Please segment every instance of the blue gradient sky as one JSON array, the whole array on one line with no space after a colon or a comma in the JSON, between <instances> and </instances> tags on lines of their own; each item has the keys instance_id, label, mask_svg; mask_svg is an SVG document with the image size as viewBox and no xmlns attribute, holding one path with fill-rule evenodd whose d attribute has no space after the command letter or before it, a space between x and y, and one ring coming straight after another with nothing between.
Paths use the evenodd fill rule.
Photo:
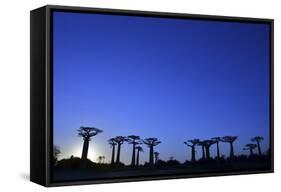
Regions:
<instances>
[{"instance_id":1,"label":"blue gradient sky","mask_svg":"<svg viewBox=\"0 0 281 192\"><path fill-rule=\"evenodd\" d=\"M109 162L112 148L106 143L109 138L119 135L127 136L133 134L139 135L143 138L150 137L157 137L163 142L154 149L160 153L160 159L166 160L171 156L181 161L190 159L190 151L182 142L192 138L207 139L216 136L235 135L240 136L234 145L236 154L246 153L242 149L253 136L260 135L265 138L261 148L264 152L269 146L269 25L264 24L234 23L225 22L138 17L118 16L78 13L54 12L54 143L60 147L62 152L60 158L81 155L83 139L77 136L77 129L81 126L95 126L105 131L91 140L88 157L96 162L99 155L105 155ZM131 155L132 145L124 144L121 154L121 161L129 164ZM141 162L148 161L148 148L143 145L144 151L141 157ZM229 155L229 145L221 143L221 150L224 155ZM199 147L195 156L200 158L201 154ZM215 147L211 147L211 154L215 155Z\"/></svg>"}]
</instances>

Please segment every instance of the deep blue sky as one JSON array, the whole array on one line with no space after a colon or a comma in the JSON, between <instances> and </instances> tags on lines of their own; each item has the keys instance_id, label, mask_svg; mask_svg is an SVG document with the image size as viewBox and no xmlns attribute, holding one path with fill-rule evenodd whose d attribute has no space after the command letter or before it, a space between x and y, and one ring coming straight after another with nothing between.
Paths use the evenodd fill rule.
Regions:
<instances>
[{"instance_id":1,"label":"deep blue sky","mask_svg":"<svg viewBox=\"0 0 281 192\"><path fill-rule=\"evenodd\" d=\"M88 157L96 162L98 155L105 155L110 161L111 149L107 143L108 139L115 136L136 134L144 138L149 137L156 137L163 142L155 148L160 154L160 159L166 160L171 156L178 160L183 161L190 157L190 151L182 142L192 138L207 139L216 136L235 135L239 136L235 146L235 154L246 153L242 149L253 136L260 135L265 138L261 148L264 152L269 146L269 25L249 23L236 23L212 21L119 16L78 13L54 12L54 143L60 147L62 152L61 158L72 155L81 156L83 139L77 136L77 129L81 126L92 126L100 128L105 131L92 139ZM122 149L121 160L126 163L130 163L131 151L131 145L125 144ZM229 155L229 145L221 142L221 150L224 155ZM145 152L141 155L142 162L149 160L147 147L143 146ZM215 155L215 147L211 147L212 155ZM201 157L201 152L198 147L197 157Z\"/></svg>"}]
</instances>

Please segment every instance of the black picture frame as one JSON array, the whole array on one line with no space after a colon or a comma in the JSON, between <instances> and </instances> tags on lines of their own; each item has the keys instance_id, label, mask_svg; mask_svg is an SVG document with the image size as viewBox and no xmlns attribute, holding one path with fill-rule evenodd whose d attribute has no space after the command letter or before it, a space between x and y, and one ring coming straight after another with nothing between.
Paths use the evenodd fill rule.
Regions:
<instances>
[{"instance_id":1,"label":"black picture frame","mask_svg":"<svg viewBox=\"0 0 281 192\"><path fill-rule=\"evenodd\" d=\"M165 179L169 179L186 178L234 175L260 173L274 173L274 81L274 19L269 19L234 17L204 15L158 12L127 10L109 9L78 7L49 5L30 11L30 49L31 77L30 118L30 179L31 181L44 186L53 186L72 185L91 184L119 182L141 181ZM53 133L52 129L53 119L52 112L53 102L52 98L53 92L53 72L52 61L53 57L52 50L52 12L56 10L67 12L81 12L105 14L134 16L153 17L205 20L225 21L232 22L238 22L265 23L270 24L270 113L270 145L271 167L269 170L259 171L223 172L192 174L181 174L165 176L132 177L128 178L104 179L81 181L52 182L52 171L51 167L52 155Z\"/></svg>"}]
</instances>

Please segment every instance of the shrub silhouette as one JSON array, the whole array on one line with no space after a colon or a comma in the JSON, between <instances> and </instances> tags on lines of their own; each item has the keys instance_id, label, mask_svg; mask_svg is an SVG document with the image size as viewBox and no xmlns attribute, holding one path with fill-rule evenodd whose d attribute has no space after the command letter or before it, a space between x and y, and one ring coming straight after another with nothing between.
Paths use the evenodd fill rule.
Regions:
<instances>
[{"instance_id":1,"label":"shrub silhouette","mask_svg":"<svg viewBox=\"0 0 281 192\"><path fill-rule=\"evenodd\" d=\"M166 167L167 165L168 164L164 161L160 159L156 162L155 163L155 167Z\"/></svg>"},{"instance_id":2,"label":"shrub silhouette","mask_svg":"<svg viewBox=\"0 0 281 192\"><path fill-rule=\"evenodd\" d=\"M169 159L171 160L166 161L166 165L168 166L172 166L171 167L180 165L180 162L179 161L174 159Z\"/></svg>"},{"instance_id":3,"label":"shrub silhouette","mask_svg":"<svg viewBox=\"0 0 281 192\"><path fill-rule=\"evenodd\" d=\"M57 166L56 167L60 169L80 169L81 167L81 158L77 157L73 157L68 159L63 159L59 161L58 162ZM82 168L86 168L95 167L96 165L96 163L94 163L88 159L87 158L84 162L84 167Z\"/></svg>"}]
</instances>

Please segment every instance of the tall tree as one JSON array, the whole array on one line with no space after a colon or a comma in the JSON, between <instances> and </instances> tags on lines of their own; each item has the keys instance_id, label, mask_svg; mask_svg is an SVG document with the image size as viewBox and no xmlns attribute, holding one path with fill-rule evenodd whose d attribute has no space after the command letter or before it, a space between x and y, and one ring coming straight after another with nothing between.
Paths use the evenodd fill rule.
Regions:
<instances>
[{"instance_id":1,"label":"tall tree","mask_svg":"<svg viewBox=\"0 0 281 192\"><path fill-rule=\"evenodd\" d=\"M140 137L135 135L130 135L126 138L128 138L128 143L133 145L132 156L131 162L131 166L133 166L134 168L135 164L136 159L135 161L135 159L136 145L139 144Z\"/></svg>"},{"instance_id":2,"label":"tall tree","mask_svg":"<svg viewBox=\"0 0 281 192\"><path fill-rule=\"evenodd\" d=\"M111 165L112 164L114 164L115 156L115 146L117 145L117 141L116 143L115 138L112 138L108 140L108 142L112 148Z\"/></svg>"},{"instance_id":3,"label":"tall tree","mask_svg":"<svg viewBox=\"0 0 281 192\"><path fill-rule=\"evenodd\" d=\"M253 138L250 140L257 143L258 151L259 156L261 156L262 155L260 143L265 139L261 136L257 136Z\"/></svg>"},{"instance_id":4,"label":"tall tree","mask_svg":"<svg viewBox=\"0 0 281 192\"><path fill-rule=\"evenodd\" d=\"M155 164L159 159L159 155L161 154L158 152L154 152Z\"/></svg>"},{"instance_id":5,"label":"tall tree","mask_svg":"<svg viewBox=\"0 0 281 192\"><path fill-rule=\"evenodd\" d=\"M143 140L143 143L147 145L149 149L150 153L149 151L149 162L150 166L153 166L154 164L153 153L154 155L154 147L161 143L161 141L160 141L156 138L147 138Z\"/></svg>"},{"instance_id":6,"label":"tall tree","mask_svg":"<svg viewBox=\"0 0 281 192\"><path fill-rule=\"evenodd\" d=\"M196 161L195 155L196 151L195 150L195 146L201 141L198 139L192 139L194 140L189 140L184 142L184 144L191 148L191 161L194 162Z\"/></svg>"},{"instance_id":7,"label":"tall tree","mask_svg":"<svg viewBox=\"0 0 281 192\"><path fill-rule=\"evenodd\" d=\"M214 138L210 138L215 142L216 146L217 157L218 161L220 159L220 155L219 142L221 141L221 137L212 137Z\"/></svg>"},{"instance_id":8,"label":"tall tree","mask_svg":"<svg viewBox=\"0 0 281 192\"><path fill-rule=\"evenodd\" d=\"M205 160L206 159L205 154L205 143L202 141L200 141L196 144L199 146L201 146L202 154L202 159Z\"/></svg>"},{"instance_id":9,"label":"tall tree","mask_svg":"<svg viewBox=\"0 0 281 192\"><path fill-rule=\"evenodd\" d=\"M84 141L82 152L82 158L81 156L82 163L86 161L87 160L87 156L88 152L89 144L91 137L92 137L102 132L103 131L99 129L94 127L80 127L80 129L78 129L78 136L82 137Z\"/></svg>"},{"instance_id":10,"label":"tall tree","mask_svg":"<svg viewBox=\"0 0 281 192\"><path fill-rule=\"evenodd\" d=\"M224 136L222 139L223 142L226 142L230 144L230 156L229 154L230 159L233 159L234 157L234 149L233 145L234 141L236 141L238 137L239 136Z\"/></svg>"},{"instance_id":11,"label":"tall tree","mask_svg":"<svg viewBox=\"0 0 281 192\"><path fill-rule=\"evenodd\" d=\"M257 144L249 143L251 144L246 144L244 149L243 147L243 150L249 150L250 152L250 156L253 156L254 155L253 151L257 146Z\"/></svg>"},{"instance_id":12,"label":"tall tree","mask_svg":"<svg viewBox=\"0 0 281 192\"><path fill-rule=\"evenodd\" d=\"M143 152L143 148L140 146L136 146L137 153L136 164L137 168L139 166L139 162L140 158L139 156L140 152Z\"/></svg>"},{"instance_id":13,"label":"tall tree","mask_svg":"<svg viewBox=\"0 0 281 192\"><path fill-rule=\"evenodd\" d=\"M209 160L210 158L210 147L216 142L212 140L204 140L203 143L204 146L206 151L206 159Z\"/></svg>"},{"instance_id":14,"label":"tall tree","mask_svg":"<svg viewBox=\"0 0 281 192\"><path fill-rule=\"evenodd\" d=\"M120 163L120 159L121 149L121 145L125 142L129 140L125 137L123 136L118 136L114 138L116 139L115 140L117 144L117 157L116 162L117 164Z\"/></svg>"}]
</instances>

